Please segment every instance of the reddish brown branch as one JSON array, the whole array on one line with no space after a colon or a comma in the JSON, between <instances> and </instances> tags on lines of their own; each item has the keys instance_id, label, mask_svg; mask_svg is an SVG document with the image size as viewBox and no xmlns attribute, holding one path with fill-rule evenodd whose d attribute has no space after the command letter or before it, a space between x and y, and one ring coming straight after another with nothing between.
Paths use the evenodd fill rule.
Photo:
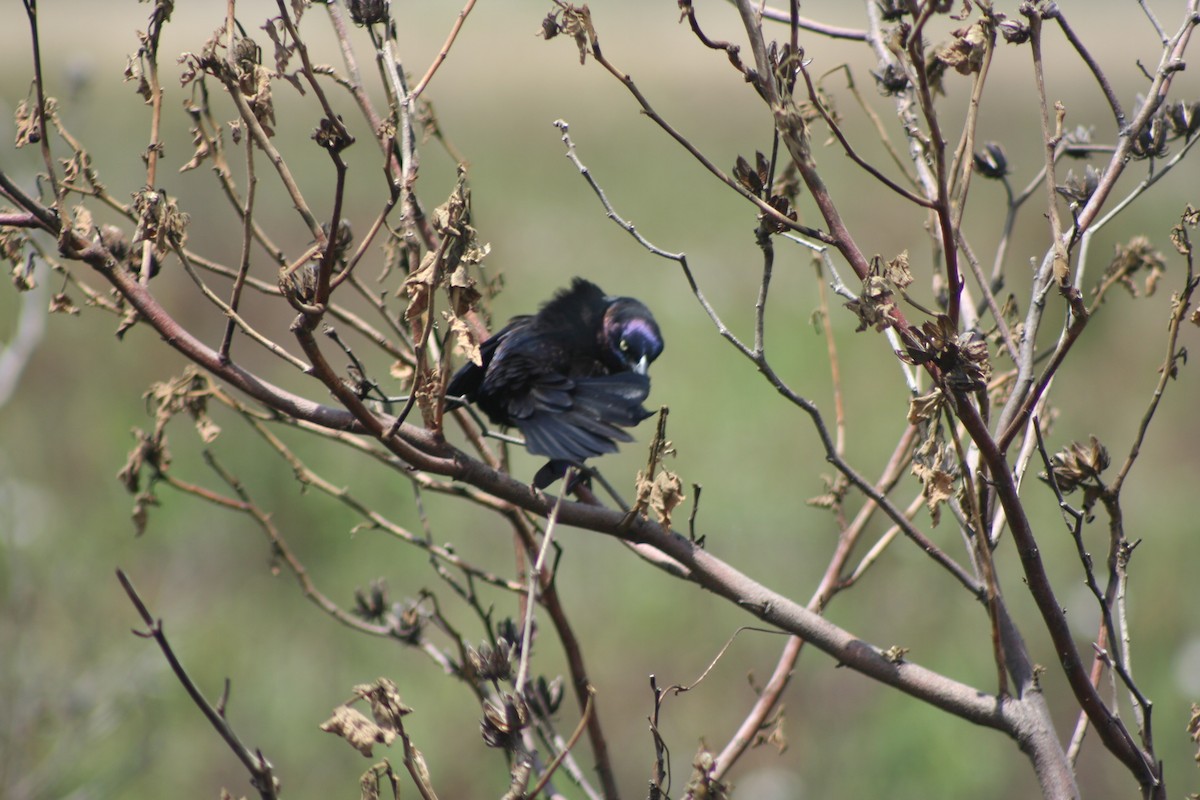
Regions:
<instances>
[{"instance_id":1,"label":"reddish brown branch","mask_svg":"<svg viewBox=\"0 0 1200 800\"><path fill-rule=\"evenodd\" d=\"M1036 538L1002 451L988 433L985 425L972 404L959 403L958 415L981 454L1007 518L1020 558L1027 583L1055 647L1057 657L1077 701L1088 716L1104 744L1136 777L1144 787L1159 784L1161 779L1156 763L1146 759L1119 718L1103 702L1082 663L1062 607L1056 596L1042 560Z\"/></svg>"}]
</instances>

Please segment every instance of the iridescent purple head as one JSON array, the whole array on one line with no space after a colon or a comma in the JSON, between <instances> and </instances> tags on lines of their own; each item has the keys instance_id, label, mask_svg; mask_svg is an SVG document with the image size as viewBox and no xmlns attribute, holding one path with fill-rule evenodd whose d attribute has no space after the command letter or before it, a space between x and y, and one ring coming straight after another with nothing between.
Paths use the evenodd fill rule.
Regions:
<instances>
[{"instance_id":1,"label":"iridescent purple head","mask_svg":"<svg viewBox=\"0 0 1200 800\"><path fill-rule=\"evenodd\" d=\"M603 342L610 368L615 372L630 371L645 375L650 364L662 353L664 346L662 334L649 309L639 301L631 298L614 298L605 313L602 331Z\"/></svg>"}]
</instances>

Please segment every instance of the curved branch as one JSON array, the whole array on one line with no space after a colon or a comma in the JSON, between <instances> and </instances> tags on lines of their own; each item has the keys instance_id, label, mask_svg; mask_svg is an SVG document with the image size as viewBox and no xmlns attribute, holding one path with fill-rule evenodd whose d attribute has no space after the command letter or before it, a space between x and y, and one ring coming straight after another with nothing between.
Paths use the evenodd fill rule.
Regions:
<instances>
[{"instance_id":1,"label":"curved branch","mask_svg":"<svg viewBox=\"0 0 1200 800\"><path fill-rule=\"evenodd\" d=\"M824 23L808 18L796 16L795 23L798 28L832 38L857 41L867 41L868 34L865 30L837 26ZM791 12L764 5L761 9L762 19L790 24L794 21Z\"/></svg>"},{"instance_id":2,"label":"curved branch","mask_svg":"<svg viewBox=\"0 0 1200 800\"><path fill-rule=\"evenodd\" d=\"M596 505L563 501L558 515L561 523L653 547L687 569L689 579L782 630L802 637L844 665L968 721L1018 735L1017 717L1022 713L1010 698L998 698L913 663L889 659L880 648L871 645L801 605L765 587L703 549L687 537L641 517L630 520L625 512ZM300 324L295 332L317 375L349 411L322 405L278 388L234 364L222 362L217 351L203 344L174 320L131 272L118 267L102 244L85 242L73 231L66 229L67 256L88 263L105 277L173 348L217 377L278 412L329 428L366 432L378 438L393 453L416 468L458 479L539 516L548 516L557 500L454 449L436 434L404 424L395 436L384 437L391 421L371 413L330 368L309 332Z\"/></svg>"}]
</instances>

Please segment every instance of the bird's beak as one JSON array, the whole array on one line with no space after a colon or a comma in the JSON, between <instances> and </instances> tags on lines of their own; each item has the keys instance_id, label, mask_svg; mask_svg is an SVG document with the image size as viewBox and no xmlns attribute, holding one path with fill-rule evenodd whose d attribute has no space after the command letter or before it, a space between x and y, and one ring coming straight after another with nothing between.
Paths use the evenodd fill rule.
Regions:
<instances>
[{"instance_id":1,"label":"bird's beak","mask_svg":"<svg viewBox=\"0 0 1200 800\"><path fill-rule=\"evenodd\" d=\"M647 356L643 355L636 364L633 365L632 370L639 375L646 375L648 368L648 360Z\"/></svg>"}]
</instances>

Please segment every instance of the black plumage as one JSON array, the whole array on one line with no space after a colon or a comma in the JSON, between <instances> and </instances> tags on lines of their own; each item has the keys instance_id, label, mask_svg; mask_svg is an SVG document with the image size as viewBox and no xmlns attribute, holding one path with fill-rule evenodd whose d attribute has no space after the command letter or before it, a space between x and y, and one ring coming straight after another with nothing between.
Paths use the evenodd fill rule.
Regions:
<instances>
[{"instance_id":1,"label":"black plumage","mask_svg":"<svg viewBox=\"0 0 1200 800\"><path fill-rule=\"evenodd\" d=\"M561 290L535 314L516 317L480 345L482 364L468 363L457 372L447 387L447 396L473 402L495 425L520 429L530 453L552 459L536 476L534 484L542 488L564 474L568 465L578 465L588 458L616 451L617 443L633 440L623 428L634 426L651 414L642 405L651 390L647 367L663 350L663 337L648 307L633 298L607 296L594 283L576 277L569 288Z\"/></svg>"}]
</instances>

